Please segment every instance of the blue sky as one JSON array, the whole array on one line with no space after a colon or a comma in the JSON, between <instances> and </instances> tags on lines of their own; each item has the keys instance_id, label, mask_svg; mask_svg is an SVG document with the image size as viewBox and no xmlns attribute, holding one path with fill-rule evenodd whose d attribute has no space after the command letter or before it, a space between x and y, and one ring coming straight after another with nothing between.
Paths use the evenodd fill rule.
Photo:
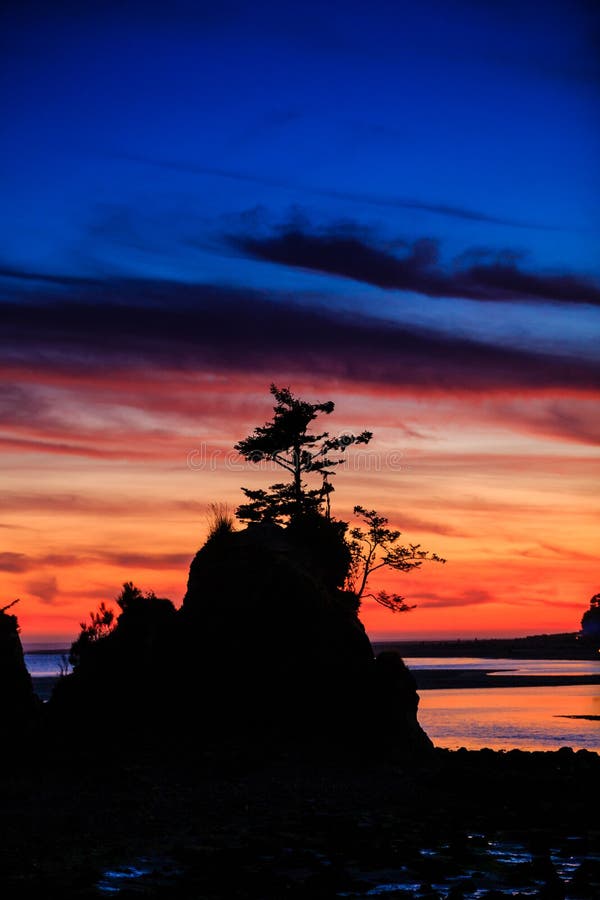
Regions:
<instances>
[{"instance_id":1,"label":"blue sky","mask_svg":"<svg viewBox=\"0 0 600 900\"><path fill-rule=\"evenodd\" d=\"M520 3L430 2L420 3L224 3L216 9L200 3L15 4L5 12L2 72L5 129L2 154L3 254L6 265L69 274L109 272L175 278L282 284L282 274L232 255L220 239L223 233L257 220L277 224L302 215L318 228L344 223L373 229L388 242L435 237L448 260L474 246L521 252L528 266L598 275L598 86L598 19L591 4L571 3Z\"/></svg>"}]
</instances>

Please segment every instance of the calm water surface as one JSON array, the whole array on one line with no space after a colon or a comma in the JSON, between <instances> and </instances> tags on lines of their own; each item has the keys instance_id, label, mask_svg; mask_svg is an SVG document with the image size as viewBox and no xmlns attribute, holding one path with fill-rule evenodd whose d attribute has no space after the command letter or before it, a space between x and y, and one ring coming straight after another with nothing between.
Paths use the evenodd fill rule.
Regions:
<instances>
[{"instance_id":1,"label":"calm water surface","mask_svg":"<svg viewBox=\"0 0 600 900\"><path fill-rule=\"evenodd\" d=\"M599 684L554 687L430 690L420 692L419 721L435 745L455 749L462 746L472 749L487 747L494 749L553 750L566 746L600 752L600 720L567 717L572 716L600 716Z\"/></svg>"},{"instance_id":2,"label":"calm water surface","mask_svg":"<svg viewBox=\"0 0 600 900\"><path fill-rule=\"evenodd\" d=\"M63 656L68 659L69 649L62 651L51 651L40 653L25 653L25 662L30 673L33 677L54 676L59 676L61 665L63 661Z\"/></svg>"},{"instance_id":3,"label":"calm water surface","mask_svg":"<svg viewBox=\"0 0 600 900\"><path fill-rule=\"evenodd\" d=\"M568 718L574 716L600 716L600 685L567 685L556 687L539 687L420 690L419 721L436 745L453 749L463 746L472 749L487 747L494 749L555 750L563 746L600 752L600 719ZM412 669L486 670L495 672L499 680L505 674L577 676L600 673L600 660L525 660L457 658L406 658L406 663Z\"/></svg>"}]
</instances>

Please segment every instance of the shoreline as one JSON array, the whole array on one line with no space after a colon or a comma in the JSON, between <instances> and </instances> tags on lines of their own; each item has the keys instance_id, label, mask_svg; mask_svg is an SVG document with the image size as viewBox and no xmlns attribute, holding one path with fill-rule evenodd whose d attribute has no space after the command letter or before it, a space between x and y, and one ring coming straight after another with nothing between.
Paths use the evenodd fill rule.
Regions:
<instances>
[{"instance_id":1,"label":"shoreline","mask_svg":"<svg viewBox=\"0 0 600 900\"><path fill-rule=\"evenodd\" d=\"M152 752L142 745L123 746L118 738L82 749L69 736L40 761L34 745L1 769L0 781L5 797L0 816L6 838L0 847L0 864L10 897L53 896L92 900L102 895L97 886L106 884L110 892L166 900L203 896L215 900L303 900L370 897L374 892L413 900L446 896L456 885L464 896L527 897L596 896L600 881L600 832L596 829L600 758L594 751L547 751L437 750L427 759L404 762L380 755L348 754L348 747L294 744L276 751L270 746L165 745ZM424 891L432 882L443 886L443 892Z\"/></svg>"},{"instance_id":2,"label":"shoreline","mask_svg":"<svg viewBox=\"0 0 600 900\"><path fill-rule=\"evenodd\" d=\"M534 635L520 638L490 638L452 639L435 641L427 640L407 640L371 641L375 653L393 650L398 652L403 658L444 657L491 659L509 659L520 660L524 659L547 660L600 660L600 653L588 644L581 641L578 632Z\"/></svg>"},{"instance_id":3,"label":"shoreline","mask_svg":"<svg viewBox=\"0 0 600 900\"><path fill-rule=\"evenodd\" d=\"M547 687L557 687L600 684L600 675L528 675L513 674L491 668L484 670L459 669L451 670L429 669L411 669L419 691L436 690L518 688Z\"/></svg>"}]
</instances>

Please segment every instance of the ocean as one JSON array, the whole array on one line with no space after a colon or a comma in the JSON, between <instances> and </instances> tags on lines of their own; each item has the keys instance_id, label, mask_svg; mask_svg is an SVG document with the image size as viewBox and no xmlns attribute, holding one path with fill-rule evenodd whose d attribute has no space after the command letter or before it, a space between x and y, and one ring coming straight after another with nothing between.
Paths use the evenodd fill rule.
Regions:
<instances>
[{"instance_id":1,"label":"ocean","mask_svg":"<svg viewBox=\"0 0 600 900\"><path fill-rule=\"evenodd\" d=\"M440 747L476 749L487 747L492 749L553 750L568 746L574 750L585 749L600 752L600 686L570 684L560 686L473 688L420 690L419 721L434 743ZM578 675L600 675L600 660L531 660L444 658L406 658L406 664L418 675L420 669L473 670L493 670L501 680L503 673L533 675L564 676L565 680ZM26 664L33 678L57 676L68 650L25 653Z\"/></svg>"}]
</instances>

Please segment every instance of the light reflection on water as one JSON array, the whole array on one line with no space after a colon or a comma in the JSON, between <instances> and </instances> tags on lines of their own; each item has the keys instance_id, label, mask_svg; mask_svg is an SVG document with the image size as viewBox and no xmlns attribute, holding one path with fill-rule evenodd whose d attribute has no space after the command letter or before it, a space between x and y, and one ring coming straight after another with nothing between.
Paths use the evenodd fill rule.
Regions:
<instances>
[{"instance_id":1,"label":"light reflection on water","mask_svg":"<svg viewBox=\"0 0 600 900\"><path fill-rule=\"evenodd\" d=\"M417 658L405 657L404 661L409 668L416 670L420 669L490 671L508 674L556 676L589 675L600 675L600 660L586 660L502 659L459 657L427 657Z\"/></svg>"},{"instance_id":2,"label":"light reflection on water","mask_svg":"<svg viewBox=\"0 0 600 900\"><path fill-rule=\"evenodd\" d=\"M420 691L419 721L436 746L454 749L462 746L471 749L486 747L493 749L554 750L564 746L600 752L600 720L567 717L574 716L600 716L600 691L598 685L570 685L557 687L539 687L426 690Z\"/></svg>"},{"instance_id":3,"label":"light reflection on water","mask_svg":"<svg viewBox=\"0 0 600 900\"><path fill-rule=\"evenodd\" d=\"M340 891L336 896L355 899L391 895L412 900L431 896L446 900L454 895L466 900L481 900L492 897L504 900L511 898L570 897L596 897L598 885L597 876L577 880L583 865L599 861L595 854L571 854L564 843L540 854L519 841L489 840L480 835L469 835L464 857L458 869L450 846L446 844L420 849L420 856L438 863L433 870L435 876L430 880L428 870L414 860L397 870L362 870L357 873L366 886L361 889Z\"/></svg>"},{"instance_id":4,"label":"light reflection on water","mask_svg":"<svg viewBox=\"0 0 600 900\"><path fill-rule=\"evenodd\" d=\"M25 653L24 656L26 665L29 672L33 677L41 677L56 676L60 675L61 667L67 662L69 653L68 649L63 651L52 651L37 653Z\"/></svg>"}]
</instances>

